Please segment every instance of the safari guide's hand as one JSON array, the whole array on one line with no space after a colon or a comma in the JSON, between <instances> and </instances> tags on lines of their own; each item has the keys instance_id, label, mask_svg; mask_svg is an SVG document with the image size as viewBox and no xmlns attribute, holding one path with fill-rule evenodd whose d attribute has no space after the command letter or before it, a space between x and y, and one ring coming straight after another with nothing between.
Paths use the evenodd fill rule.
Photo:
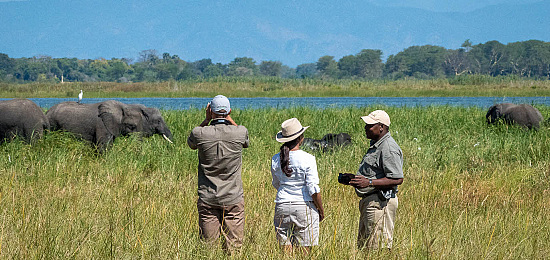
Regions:
<instances>
[{"instance_id":1,"label":"safari guide's hand","mask_svg":"<svg viewBox=\"0 0 550 260\"><path fill-rule=\"evenodd\" d=\"M364 188L369 186L369 179L361 175L356 175L350 182L349 184L354 187L357 188Z\"/></svg>"}]
</instances>

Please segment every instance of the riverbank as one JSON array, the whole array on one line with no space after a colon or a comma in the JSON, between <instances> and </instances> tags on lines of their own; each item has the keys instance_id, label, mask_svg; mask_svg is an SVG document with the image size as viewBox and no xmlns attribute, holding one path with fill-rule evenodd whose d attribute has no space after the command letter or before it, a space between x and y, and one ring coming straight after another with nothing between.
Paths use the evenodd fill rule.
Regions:
<instances>
[{"instance_id":1,"label":"riverbank","mask_svg":"<svg viewBox=\"0 0 550 260\"><path fill-rule=\"evenodd\" d=\"M347 132L354 138L351 146L324 153L315 153L319 171L326 218L320 225L320 245L311 252L314 259L363 259L368 254L357 251L355 245L359 215L357 198L352 188L338 184L336 179L339 172L355 172L368 146L360 116L374 109L385 108L392 117L391 133L403 150L405 161L405 182L400 186L398 214L393 251L370 252L368 257L382 259L545 259L550 253L550 152L550 128L546 126L537 131L525 131L517 127L487 126L484 120L485 111L475 107L450 107L446 106L403 108L377 106L364 108L330 108L322 110L304 108L243 110L236 107L232 115L236 122L247 126L250 136L250 147L243 153L243 181L246 204L246 232L243 250L237 258L260 259L284 259L276 243L272 222L276 189L271 187L270 158L280 148L274 137L284 119L297 116L303 124L311 126L306 132L306 137L321 138L325 133ZM197 153L186 146L186 139L191 129L203 120L203 110L192 109L187 111L163 111L165 120L172 131L175 144L171 145L158 136L142 139L137 137L119 138L107 153L95 156L91 148L63 133L51 133L32 146L16 142L0 145L0 258L14 259L51 258L74 258L225 259L221 249L202 244L198 238L196 203ZM546 118L550 114L550 106L540 106L540 110Z\"/></svg>"},{"instance_id":2,"label":"riverbank","mask_svg":"<svg viewBox=\"0 0 550 260\"><path fill-rule=\"evenodd\" d=\"M420 97L485 96L550 96L550 80L536 80L497 78L482 78L485 80L454 81L450 79L420 80L377 81L357 81L345 80L329 81L305 79L255 78L234 79L230 78L221 78L202 81L193 81L150 83L78 82L60 83L39 83L17 84L0 83L0 98L69 98L76 97L82 88L87 98L127 98L150 97L211 97L221 93L229 97L377 97Z\"/></svg>"}]
</instances>

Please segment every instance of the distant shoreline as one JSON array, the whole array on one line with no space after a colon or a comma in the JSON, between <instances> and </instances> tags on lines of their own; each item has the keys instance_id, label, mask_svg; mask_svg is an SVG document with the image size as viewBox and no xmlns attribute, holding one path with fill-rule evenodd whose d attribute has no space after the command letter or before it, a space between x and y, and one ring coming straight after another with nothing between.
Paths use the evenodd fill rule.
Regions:
<instances>
[{"instance_id":1,"label":"distant shoreline","mask_svg":"<svg viewBox=\"0 0 550 260\"><path fill-rule=\"evenodd\" d=\"M222 94L231 97L376 97L519 97L550 96L550 80L534 80L524 79L495 82L483 82L476 84L452 85L445 79L424 80L372 81L354 81L346 80L330 81L301 79L288 80L251 79L211 81L176 81L143 83L85 82L53 83L28 83L24 84L6 83L0 83L0 98L76 98L82 88L85 98L133 98L156 97L176 98L197 97L212 97L218 94Z\"/></svg>"}]
</instances>

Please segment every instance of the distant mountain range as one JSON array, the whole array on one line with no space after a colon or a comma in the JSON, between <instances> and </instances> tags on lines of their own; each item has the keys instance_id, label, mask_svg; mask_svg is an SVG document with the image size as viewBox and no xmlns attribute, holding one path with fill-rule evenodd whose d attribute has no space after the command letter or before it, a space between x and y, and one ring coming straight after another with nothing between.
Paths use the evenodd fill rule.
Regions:
<instances>
[{"instance_id":1,"label":"distant mountain range","mask_svg":"<svg viewBox=\"0 0 550 260\"><path fill-rule=\"evenodd\" d=\"M141 7L135 3L131 8L114 1L109 8L96 4L83 10L74 2L63 1L63 11L49 12L51 1L36 4L32 7L40 14L40 19L33 19L35 12L18 12L17 4L0 6L0 12L7 15L0 19L0 51L12 57L31 56L45 53L54 57L103 58L136 57L139 51L147 49L156 49L159 53L168 52L188 61L210 58L215 62L228 63L236 57L252 57L258 62L265 60L276 60L292 67L303 63L316 62L321 56L332 55L337 60L343 56L356 54L363 49L381 49L385 57L397 53L410 46L431 44L456 50L467 39L476 44L494 40L505 43L534 39L545 41L550 41L550 0L524 5L495 5L469 12L435 12L412 8L382 7L360 1L333 0L321 1L308 0L296 1L247 1L246 6L240 1L199 1L175 4ZM33 20L29 25L26 20Z\"/></svg>"}]
</instances>

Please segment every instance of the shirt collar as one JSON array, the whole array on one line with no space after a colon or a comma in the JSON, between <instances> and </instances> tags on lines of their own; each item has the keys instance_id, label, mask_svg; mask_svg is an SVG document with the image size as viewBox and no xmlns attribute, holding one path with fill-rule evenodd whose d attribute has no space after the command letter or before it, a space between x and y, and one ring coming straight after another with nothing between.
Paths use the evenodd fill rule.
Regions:
<instances>
[{"instance_id":1,"label":"shirt collar","mask_svg":"<svg viewBox=\"0 0 550 260\"><path fill-rule=\"evenodd\" d=\"M376 148L383 142L391 136L390 132L387 133L381 138L377 141L371 140L370 145L371 148L376 147Z\"/></svg>"}]
</instances>

